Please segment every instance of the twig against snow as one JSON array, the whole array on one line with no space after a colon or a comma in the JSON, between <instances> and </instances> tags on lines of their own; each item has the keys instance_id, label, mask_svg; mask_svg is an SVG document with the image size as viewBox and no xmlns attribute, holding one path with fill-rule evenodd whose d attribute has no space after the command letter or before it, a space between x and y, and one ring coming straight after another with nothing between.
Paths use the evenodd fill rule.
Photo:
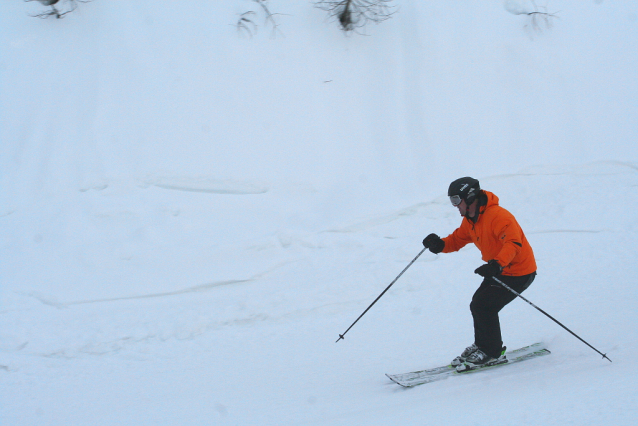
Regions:
<instances>
[{"instance_id":1,"label":"twig against snow","mask_svg":"<svg viewBox=\"0 0 638 426\"><path fill-rule=\"evenodd\" d=\"M268 0L251 0L258 5L261 12L264 16L264 26L271 26L271 37L276 37L278 33L282 35L284 34L279 29L279 24L276 20L276 17L284 14L272 13L268 5ZM251 10L241 14L235 26L240 33L244 33L251 37L257 32L258 26L255 22L258 13Z\"/></svg>"},{"instance_id":2,"label":"twig against snow","mask_svg":"<svg viewBox=\"0 0 638 426\"><path fill-rule=\"evenodd\" d=\"M62 0L62 3L58 0L36 0L44 6L52 8L41 13L29 16L45 19L52 16L57 19L61 19L66 15L74 11L78 7L77 3L87 3L93 0ZM26 2L36 1L34 0L23 0Z\"/></svg>"},{"instance_id":3,"label":"twig against snow","mask_svg":"<svg viewBox=\"0 0 638 426\"><path fill-rule=\"evenodd\" d=\"M533 10L531 11L516 0L508 0L505 5L507 11L515 15L526 15L529 19L529 23L524 26L524 28L533 30L535 32L540 33L544 27L548 29L552 27L552 21L554 18L558 18L557 13L559 12L549 13L547 6L538 6L534 0L530 0Z\"/></svg>"}]
</instances>

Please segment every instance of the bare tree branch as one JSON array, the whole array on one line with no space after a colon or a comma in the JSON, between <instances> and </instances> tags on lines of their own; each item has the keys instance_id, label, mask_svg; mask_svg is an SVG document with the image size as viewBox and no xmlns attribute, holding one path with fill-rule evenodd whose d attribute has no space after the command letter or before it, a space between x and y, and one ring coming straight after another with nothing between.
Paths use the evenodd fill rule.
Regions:
<instances>
[{"instance_id":1,"label":"bare tree branch","mask_svg":"<svg viewBox=\"0 0 638 426\"><path fill-rule=\"evenodd\" d=\"M275 37L279 34L284 35L279 29L279 24L276 20L276 17L283 15L278 13L272 13L268 5L268 0L251 0L259 6L260 13L251 10L241 14L235 25L239 33L244 33L251 37L257 32L258 26L255 22L256 16L263 13L264 19L264 27L271 26L271 37Z\"/></svg>"},{"instance_id":2,"label":"bare tree branch","mask_svg":"<svg viewBox=\"0 0 638 426\"><path fill-rule=\"evenodd\" d=\"M363 27L370 22L379 23L391 18L396 11L392 0L315 0L315 6L320 9L328 12L331 17L337 18L341 26L344 31L352 31Z\"/></svg>"},{"instance_id":3,"label":"bare tree branch","mask_svg":"<svg viewBox=\"0 0 638 426\"><path fill-rule=\"evenodd\" d=\"M58 0L36 0L44 6L50 7L50 9L41 13L29 16L45 19L49 17L54 16L57 20L62 18L69 13L73 12L78 6L77 3L87 3L93 0L62 0L62 3ZM35 0L23 0L26 2L37 1Z\"/></svg>"},{"instance_id":4,"label":"bare tree branch","mask_svg":"<svg viewBox=\"0 0 638 426\"><path fill-rule=\"evenodd\" d=\"M524 6L520 1L512 0L507 2L506 3L506 10L515 15L526 15L529 19L529 23L524 26L538 33L542 31L543 27L548 28L552 28L552 21L554 18L558 18L557 13L559 12L549 13L547 6L538 6L534 0L529 0L534 10L530 10Z\"/></svg>"},{"instance_id":5,"label":"bare tree branch","mask_svg":"<svg viewBox=\"0 0 638 426\"><path fill-rule=\"evenodd\" d=\"M552 13L536 11L527 13L530 18L530 23L528 24L531 29L537 32L542 32L542 26L544 25L545 28L551 28L553 24L552 20L555 18L558 18L557 13Z\"/></svg>"},{"instance_id":6,"label":"bare tree branch","mask_svg":"<svg viewBox=\"0 0 638 426\"><path fill-rule=\"evenodd\" d=\"M241 14L235 26L236 26L238 33L245 33L250 37L257 31L257 26L253 20L252 16L255 15L255 11L248 11Z\"/></svg>"}]
</instances>

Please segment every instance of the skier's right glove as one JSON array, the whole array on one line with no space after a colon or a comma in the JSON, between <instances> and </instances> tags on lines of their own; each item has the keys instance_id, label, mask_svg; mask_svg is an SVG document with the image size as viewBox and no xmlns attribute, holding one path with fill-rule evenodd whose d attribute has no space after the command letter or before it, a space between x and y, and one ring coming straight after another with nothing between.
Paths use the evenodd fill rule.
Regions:
<instances>
[{"instance_id":1,"label":"skier's right glove","mask_svg":"<svg viewBox=\"0 0 638 426\"><path fill-rule=\"evenodd\" d=\"M432 253L437 254L443 251L445 246L445 242L436 234L432 233L427 236L423 241L423 244L425 248L429 249Z\"/></svg>"}]
</instances>

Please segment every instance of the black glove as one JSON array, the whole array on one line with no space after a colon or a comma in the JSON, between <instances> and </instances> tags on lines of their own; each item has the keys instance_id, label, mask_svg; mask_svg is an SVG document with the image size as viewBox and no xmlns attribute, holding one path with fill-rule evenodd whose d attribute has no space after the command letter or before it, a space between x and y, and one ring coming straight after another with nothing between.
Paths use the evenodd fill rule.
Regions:
<instances>
[{"instance_id":1,"label":"black glove","mask_svg":"<svg viewBox=\"0 0 638 426\"><path fill-rule=\"evenodd\" d=\"M500 265L494 258L487 263L479 267L475 271L475 273L483 277L488 278L496 276L501 274L503 268Z\"/></svg>"},{"instance_id":2,"label":"black glove","mask_svg":"<svg viewBox=\"0 0 638 426\"><path fill-rule=\"evenodd\" d=\"M445 246L445 242L436 234L432 233L427 236L423 241L424 247L428 248L432 253L436 254L441 253Z\"/></svg>"}]
</instances>

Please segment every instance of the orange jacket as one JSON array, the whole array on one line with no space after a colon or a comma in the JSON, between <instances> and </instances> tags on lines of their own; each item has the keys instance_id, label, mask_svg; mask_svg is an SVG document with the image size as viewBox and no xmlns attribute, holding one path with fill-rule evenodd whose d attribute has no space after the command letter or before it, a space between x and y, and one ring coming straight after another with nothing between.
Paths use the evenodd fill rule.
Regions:
<instances>
[{"instance_id":1,"label":"orange jacket","mask_svg":"<svg viewBox=\"0 0 638 426\"><path fill-rule=\"evenodd\" d=\"M502 275L519 276L526 275L535 272L537 268L533 252L519 224L510 212L498 205L498 197L493 193L486 191L482 191L485 195L479 196L479 200L487 195L487 204L480 206L480 212L476 224L464 217L461 225L451 234L443 239L445 243L444 253L454 252L459 250L470 242L474 243L481 252L483 261L496 259L503 268Z\"/></svg>"}]
</instances>

